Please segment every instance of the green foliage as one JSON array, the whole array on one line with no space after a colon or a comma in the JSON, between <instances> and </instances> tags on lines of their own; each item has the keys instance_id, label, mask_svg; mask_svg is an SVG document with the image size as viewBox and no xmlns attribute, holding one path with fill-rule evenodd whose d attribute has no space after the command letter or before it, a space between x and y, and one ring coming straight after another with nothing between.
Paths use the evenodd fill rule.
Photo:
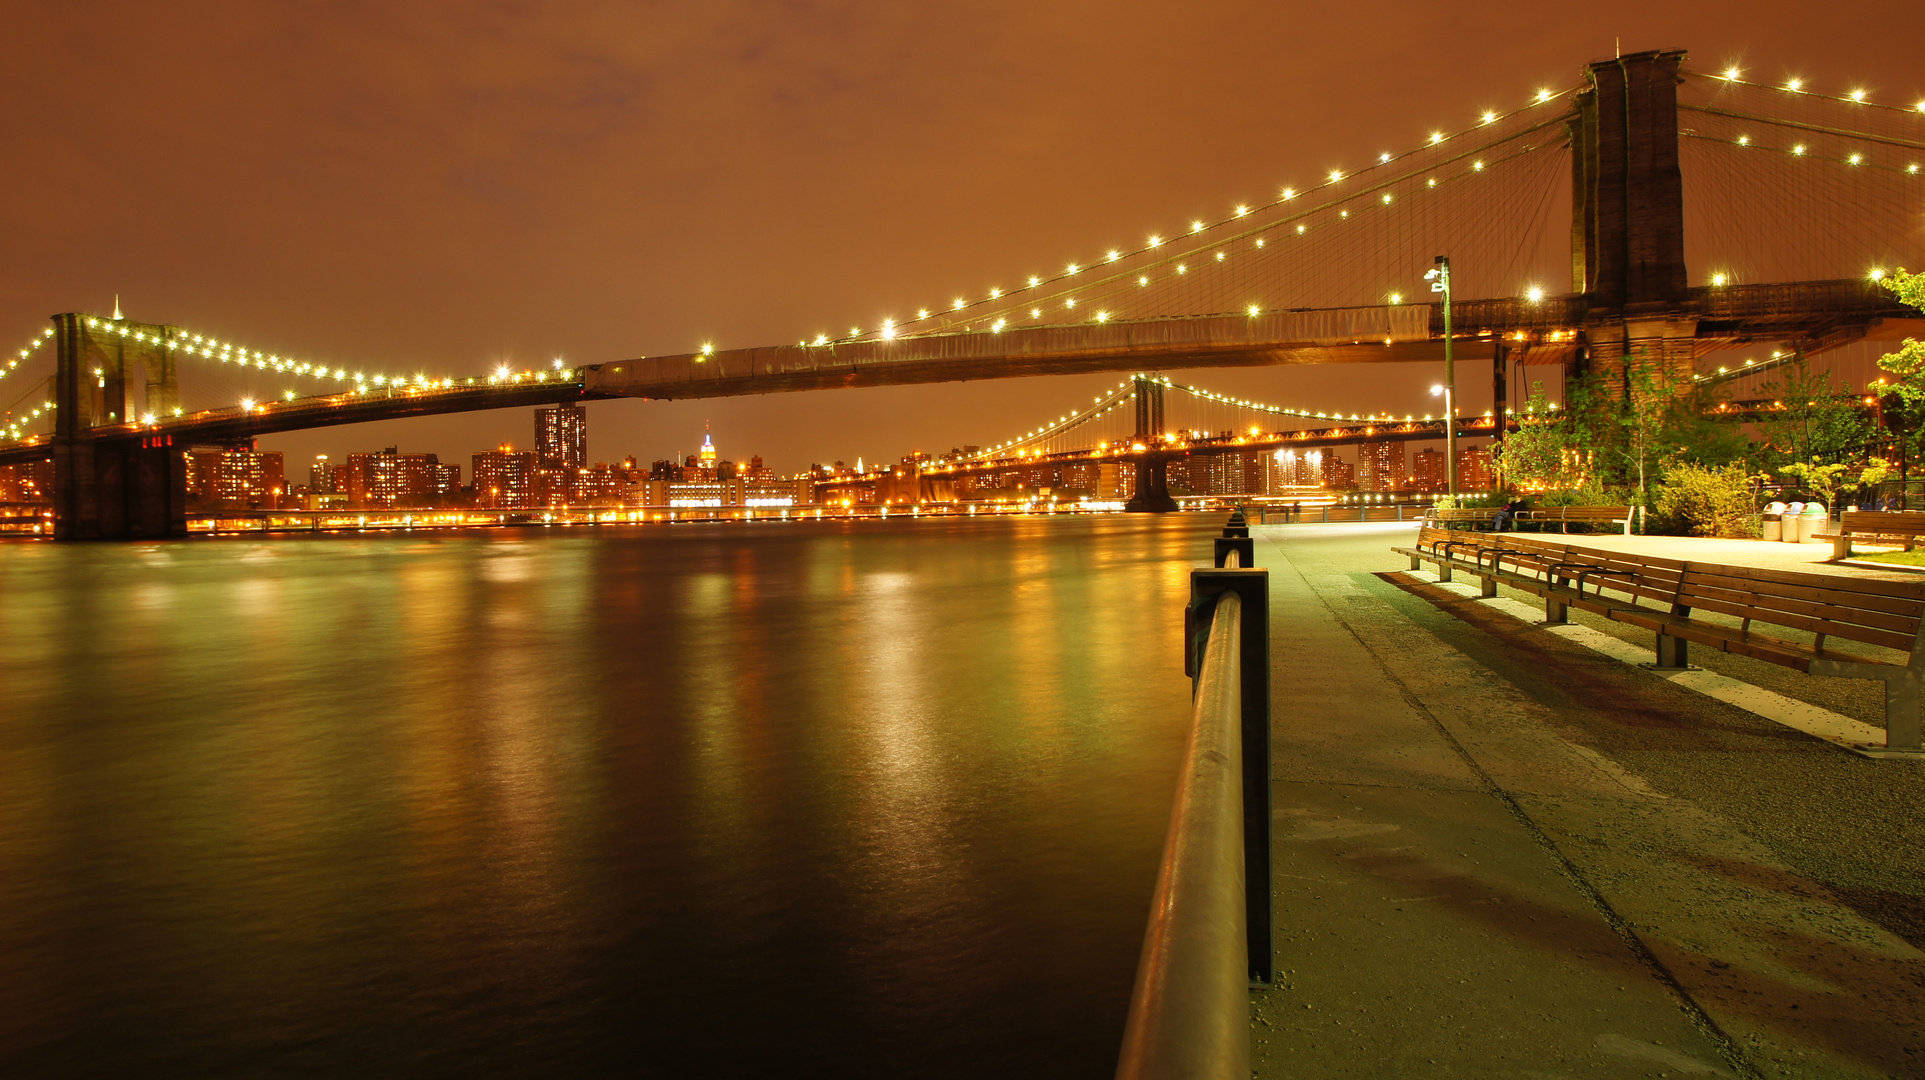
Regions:
<instances>
[{"instance_id":1,"label":"green foliage","mask_svg":"<svg viewBox=\"0 0 1925 1080\"><path fill-rule=\"evenodd\" d=\"M1764 468L1783 468L1788 463L1804 463L1854 457L1878 433L1853 393L1832 384L1830 371L1813 371L1801 356L1781 370L1780 376L1760 388L1784 407L1763 414L1758 424L1764 443L1755 463Z\"/></svg>"},{"instance_id":2,"label":"green foliage","mask_svg":"<svg viewBox=\"0 0 1925 1080\"><path fill-rule=\"evenodd\" d=\"M1847 471L1848 466L1842 463L1821 464L1818 458L1814 457L1808 462L1792 462L1779 468L1779 474L1797 478L1805 490L1809 492L1828 509L1833 509L1835 495L1841 474Z\"/></svg>"},{"instance_id":3,"label":"green foliage","mask_svg":"<svg viewBox=\"0 0 1925 1080\"><path fill-rule=\"evenodd\" d=\"M1575 444L1589 451L1597 481L1604 488L1623 489L1623 503L1650 505L1650 492L1670 460L1718 466L1742 456L1749 445L1733 424L1712 414L1712 393L1682 377L1661 362L1636 354L1625 358L1623 370L1607 374L1593 374L1571 384L1566 393Z\"/></svg>"},{"instance_id":4,"label":"green foliage","mask_svg":"<svg viewBox=\"0 0 1925 1080\"><path fill-rule=\"evenodd\" d=\"M1878 362L1880 367L1896 378L1882 380L1877 388L1887 427L1906 443L1907 457L1917 453L1925 439L1925 342L1907 337L1898 350L1883 357ZM1881 284L1906 304L1925 312L1925 274L1913 274L1901 269Z\"/></svg>"},{"instance_id":5,"label":"green foliage","mask_svg":"<svg viewBox=\"0 0 1925 1080\"><path fill-rule=\"evenodd\" d=\"M1900 377L1900 385L1906 388L1899 393L1911 396L1925 396L1925 352L1925 343L1908 337L1897 351L1879 360L1880 367ZM1925 311L1925 274L1908 273L1902 268L1880 283L1907 305Z\"/></svg>"},{"instance_id":6,"label":"green foliage","mask_svg":"<svg viewBox=\"0 0 1925 1080\"><path fill-rule=\"evenodd\" d=\"M1439 497L1434 504L1438 509L1479 508L1495 508L1503 505L1509 501L1509 496L1499 492L1460 492L1457 496L1447 495Z\"/></svg>"},{"instance_id":7,"label":"green foliage","mask_svg":"<svg viewBox=\"0 0 1925 1080\"><path fill-rule=\"evenodd\" d=\"M1742 464L1734 463L1711 468L1680 460L1669 462L1662 481L1656 487L1650 531L1699 536L1738 538L1757 535L1756 497L1752 489L1752 476Z\"/></svg>"},{"instance_id":8,"label":"green foliage","mask_svg":"<svg viewBox=\"0 0 1925 1080\"><path fill-rule=\"evenodd\" d=\"M1579 481L1582 473L1582 448L1567 417L1561 416L1548 400L1541 382L1533 382L1523 411L1512 414L1520 418L1519 430L1505 437L1502 465L1507 484L1527 491L1540 491L1565 488Z\"/></svg>"},{"instance_id":9,"label":"green foliage","mask_svg":"<svg viewBox=\"0 0 1925 1080\"><path fill-rule=\"evenodd\" d=\"M1891 463L1883 458L1874 456L1869 459L1868 465L1863 468L1858 478L1858 483L1868 487L1875 487L1885 481L1892 472Z\"/></svg>"},{"instance_id":10,"label":"green foliage","mask_svg":"<svg viewBox=\"0 0 1925 1080\"><path fill-rule=\"evenodd\" d=\"M1544 492L1532 500L1538 507L1549 508L1583 506L1614 506L1632 504L1628 491L1606 489L1599 477L1594 475L1583 478L1578 486Z\"/></svg>"}]
</instances>

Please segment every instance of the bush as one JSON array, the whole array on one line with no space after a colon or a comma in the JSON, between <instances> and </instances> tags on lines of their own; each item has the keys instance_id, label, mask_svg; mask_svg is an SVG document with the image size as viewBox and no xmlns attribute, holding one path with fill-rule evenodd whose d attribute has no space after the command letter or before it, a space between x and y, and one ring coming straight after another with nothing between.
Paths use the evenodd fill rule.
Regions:
<instances>
[{"instance_id":1,"label":"bush","mask_svg":"<svg viewBox=\"0 0 1925 1080\"><path fill-rule=\"evenodd\" d=\"M1759 536L1756 500L1751 487L1752 478L1741 464L1712 468L1684 463L1673 463L1657 488L1650 531L1693 536L1739 538Z\"/></svg>"}]
</instances>

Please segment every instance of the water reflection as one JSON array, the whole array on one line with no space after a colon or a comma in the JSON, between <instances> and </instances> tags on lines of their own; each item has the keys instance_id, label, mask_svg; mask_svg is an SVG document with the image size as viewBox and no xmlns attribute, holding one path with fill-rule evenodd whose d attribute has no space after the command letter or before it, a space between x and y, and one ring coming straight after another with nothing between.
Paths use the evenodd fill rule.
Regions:
<instances>
[{"instance_id":1,"label":"water reflection","mask_svg":"<svg viewBox=\"0 0 1925 1080\"><path fill-rule=\"evenodd\" d=\"M13 1075L602 1075L1109 1075L1188 706L1176 642L1187 564L1206 548L1204 523L1115 518L831 523L601 532L107 546L0 545L0 1074Z\"/></svg>"}]
</instances>

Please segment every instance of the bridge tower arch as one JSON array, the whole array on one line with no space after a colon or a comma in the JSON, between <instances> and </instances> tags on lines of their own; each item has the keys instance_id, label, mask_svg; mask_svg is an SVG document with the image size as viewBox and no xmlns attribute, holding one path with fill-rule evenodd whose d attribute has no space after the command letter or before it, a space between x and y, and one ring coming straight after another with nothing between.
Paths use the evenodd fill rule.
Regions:
<instances>
[{"instance_id":1,"label":"bridge tower arch","mask_svg":"<svg viewBox=\"0 0 1925 1080\"><path fill-rule=\"evenodd\" d=\"M1129 512L1170 512L1179 509L1167 489L1168 454L1160 449L1164 442L1164 384L1160 378L1139 373L1134 378L1133 392L1136 420L1135 441L1147 448L1138 455L1134 473L1133 494L1124 507Z\"/></svg>"},{"instance_id":2,"label":"bridge tower arch","mask_svg":"<svg viewBox=\"0 0 1925 1080\"><path fill-rule=\"evenodd\" d=\"M169 415L178 408L178 377L171 342L182 335L178 328L68 313L53 316L56 348L53 455L55 539L112 539L186 536L185 447L175 446L170 436L100 439L95 436L105 428L123 435L146 415Z\"/></svg>"}]
</instances>

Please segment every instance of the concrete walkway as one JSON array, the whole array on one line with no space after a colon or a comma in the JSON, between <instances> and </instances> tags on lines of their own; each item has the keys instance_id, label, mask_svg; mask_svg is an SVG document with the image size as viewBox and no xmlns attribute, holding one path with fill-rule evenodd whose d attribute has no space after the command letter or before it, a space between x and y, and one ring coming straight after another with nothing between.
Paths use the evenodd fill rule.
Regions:
<instances>
[{"instance_id":1,"label":"concrete walkway","mask_svg":"<svg viewBox=\"0 0 1925 1080\"><path fill-rule=\"evenodd\" d=\"M1925 773L1912 762L1871 762L1693 694L1421 582L1399 580L1402 562L1387 549L1410 538L1412 524L1258 526L1257 564L1271 568L1276 737L1276 888L1282 985L1252 994L1257 1077L1925 1076L1925 838L1918 823Z\"/></svg>"}]
</instances>

